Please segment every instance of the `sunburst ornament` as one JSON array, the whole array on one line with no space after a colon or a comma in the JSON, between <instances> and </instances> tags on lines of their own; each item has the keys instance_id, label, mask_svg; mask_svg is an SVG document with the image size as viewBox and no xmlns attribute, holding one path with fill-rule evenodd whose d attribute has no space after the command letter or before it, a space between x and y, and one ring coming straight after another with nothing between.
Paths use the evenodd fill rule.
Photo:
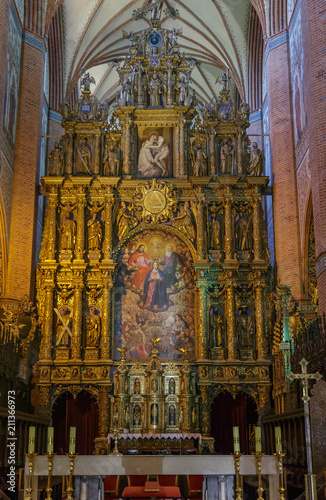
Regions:
<instances>
[{"instance_id":1,"label":"sunburst ornament","mask_svg":"<svg viewBox=\"0 0 326 500\"><path fill-rule=\"evenodd\" d=\"M165 222L173 216L173 208L175 204L173 197L172 187L168 183L153 179L152 182L147 181L143 184L140 184L137 189L134 200L135 209L138 206L142 207L142 221L149 223Z\"/></svg>"}]
</instances>

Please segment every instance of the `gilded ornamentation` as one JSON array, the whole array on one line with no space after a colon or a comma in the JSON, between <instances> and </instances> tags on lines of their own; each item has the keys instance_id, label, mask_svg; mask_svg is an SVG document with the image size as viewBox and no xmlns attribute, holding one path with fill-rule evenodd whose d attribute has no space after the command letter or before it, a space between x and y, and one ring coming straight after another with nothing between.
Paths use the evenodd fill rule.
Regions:
<instances>
[{"instance_id":1,"label":"gilded ornamentation","mask_svg":"<svg viewBox=\"0 0 326 500\"><path fill-rule=\"evenodd\" d=\"M247 173L250 175L257 176L261 176L263 173L265 161L264 156L262 152L258 147L258 144L255 142L253 142L252 149L250 154L250 158L249 165L247 169Z\"/></svg>"},{"instance_id":2,"label":"gilded ornamentation","mask_svg":"<svg viewBox=\"0 0 326 500\"><path fill-rule=\"evenodd\" d=\"M64 175L64 156L63 151L59 144L60 143L55 143L54 148L49 155L49 176L60 176Z\"/></svg>"},{"instance_id":3,"label":"gilded ornamentation","mask_svg":"<svg viewBox=\"0 0 326 500\"><path fill-rule=\"evenodd\" d=\"M99 312L96 307L90 307L89 312L90 313L86 313L86 347L98 347L100 339L101 331L101 321Z\"/></svg>"},{"instance_id":4,"label":"gilded ornamentation","mask_svg":"<svg viewBox=\"0 0 326 500\"><path fill-rule=\"evenodd\" d=\"M61 252L69 251L73 251L75 247L76 231L76 222L71 219L71 213L65 212L62 217L59 229L60 233L60 248Z\"/></svg>"},{"instance_id":5,"label":"gilded ornamentation","mask_svg":"<svg viewBox=\"0 0 326 500\"><path fill-rule=\"evenodd\" d=\"M172 186L167 183L153 179L152 182L148 181L143 184L138 185L134 198L134 202L135 212L139 214L141 210L140 220L149 223L165 222L169 219L173 217L173 210L175 205L175 201ZM123 207L124 220L121 222L125 225L127 224L134 227L135 223L135 217L131 218L131 215L127 213L126 207Z\"/></svg>"},{"instance_id":6,"label":"gilded ornamentation","mask_svg":"<svg viewBox=\"0 0 326 500\"><path fill-rule=\"evenodd\" d=\"M185 234L190 240L194 240L196 236L196 225L194 215L190 205L189 201L186 201L182 207L181 207L177 216L173 218L172 225Z\"/></svg>"}]
</instances>

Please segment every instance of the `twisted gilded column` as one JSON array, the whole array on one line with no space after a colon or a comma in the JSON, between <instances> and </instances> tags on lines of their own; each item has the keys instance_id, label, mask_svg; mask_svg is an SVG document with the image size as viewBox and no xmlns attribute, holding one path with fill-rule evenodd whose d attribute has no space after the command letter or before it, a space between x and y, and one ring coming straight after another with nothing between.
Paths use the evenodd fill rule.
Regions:
<instances>
[{"instance_id":1,"label":"twisted gilded column","mask_svg":"<svg viewBox=\"0 0 326 500\"><path fill-rule=\"evenodd\" d=\"M81 345L82 323L82 302L84 285L82 281L75 282L74 296L73 317L73 323L71 343L71 358L74 360L81 360Z\"/></svg>"},{"instance_id":2,"label":"twisted gilded column","mask_svg":"<svg viewBox=\"0 0 326 500\"><path fill-rule=\"evenodd\" d=\"M254 296L255 306L256 340L257 360L264 359L266 358L265 326L264 315L264 291L265 283L261 280L259 275L257 280L254 284L255 295ZM259 270L257 274L262 273Z\"/></svg>"},{"instance_id":3,"label":"twisted gilded column","mask_svg":"<svg viewBox=\"0 0 326 500\"><path fill-rule=\"evenodd\" d=\"M255 188L252 199L253 215L253 245L254 261L263 261L262 252L262 230L261 207L261 198L260 194L258 190L258 186L255 186Z\"/></svg>"},{"instance_id":4,"label":"twisted gilded column","mask_svg":"<svg viewBox=\"0 0 326 500\"><path fill-rule=\"evenodd\" d=\"M98 131L97 134L95 136L95 141L94 150L95 148L94 155L94 162L93 171L94 175L99 175L100 173L100 134Z\"/></svg>"},{"instance_id":5,"label":"twisted gilded column","mask_svg":"<svg viewBox=\"0 0 326 500\"><path fill-rule=\"evenodd\" d=\"M212 128L209 132L209 152L210 170L210 174L212 175L216 175L217 171L216 167L215 150L215 141L216 131Z\"/></svg>"},{"instance_id":6,"label":"twisted gilded column","mask_svg":"<svg viewBox=\"0 0 326 500\"><path fill-rule=\"evenodd\" d=\"M100 387L99 406L99 437L106 437L108 433L109 429L109 419L110 397L111 383L110 386L106 385Z\"/></svg>"},{"instance_id":7,"label":"twisted gilded column","mask_svg":"<svg viewBox=\"0 0 326 500\"><path fill-rule=\"evenodd\" d=\"M203 281L197 279L197 291L196 295L197 299L197 331L196 340L197 338L196 349L197 353L196 354L197 359L207 359L208 355L207 350L208 342L207 313L207 296L205 284Z\"/></svg>"},{"instance_id":8,"label":"twisted gilded column","mask_svg":"<svg viewBox=\"0 0 326 500\"><path fill-rule=\"evenodd\" d=\"M236 327L236 322L235 299L235 292L234 290L235 284L233 280L230 280L226 285L226 293L225 308L227 324L227 333L228 355L228 359L233 360L237 359L236 342L237 344Z\"/></svg>"},{"instance_id":9,"label":"twisted gilded column","mask_svg":"<svg viewBox=\"0 0 326 500\"><path fill-rule=\"evenodd\" d=\"M174 176L179 177L180 171L180 146L179 148L180 142L180 127L178 126L176 126L175 135L176 133L175 150L175 169Z\"/></svg>"},{"instance_id":10,"label":"twisted gilded column","mask_svg":"<svg viewBox=\"0 0 326 500\"><path fill-rule=\"evenodd\" d=\"M185 177L186 173L185 172L185 124L186 120L183 114L183 112L180 116L179 127L179 138L180 136L179 145L179 173L180 177Z\"/></svg>"},{"instance_id":11,"label":"twisted gilded column","mask_svg":"<svg viewBox=\"0 0 326 500\"><path fill-rule=\"evenodd\" d=\"M205 438L210 437L211 425L211 415L209 397L209 386L200 386L201 400L201 430L203 438Z\"/></svg>"},{"instance_id":12,"label":"twisted gilded column","mask_svg":"<svg viewBox=\"0 0 326 500\"><path fill-rule=\"evenodd\" d=\"M105 218L104 216L105 224L104 236L103 247L103 253L104 261L108 261L112 259L112 209L114 200L114 196L112 192L109 192L105 199Z\"/></svg>"},{"instance_id":13,"label":"twisted gilded column","mask_svg":"<svg viewBox=\"0 0 326 500\"><path fill-rule=\"evenodd\" d=\"M234 261L234 255L235 251L234 244L233 227L232 206L233 198L230 192L230 188L228 185L226 188L224 201L225 225L224 251L225 253L225 262L230 261Z\"/></svg>"},{"instance_id":14,"label":"twisted gilded column","mask_svg":"<svg viewBox=\"0 0 326 500\"><path fill-rule=\"evenodd\" d=\"M112 275L112 271L107 271L104 278L103 297L102 325L101 338L100 343L101 355L101 359L105 360L110 359L110 350L112 331L112 296L111 291L113 286Z\"/></svg>"},{"instance_id":15,"label":"twisted gilded column","mask_svg":"<svg viewBox=\"0 0 326 500\"><path fill-rule=\"evenodd\" d=\"M44 310L42 326L42 337L40 349L40 360L44 361L50 361L52 358L53 330L53 317L54 295L54 277L51 272L51 279L46 278L43 289L44 297Z\"/></svg>"},{"instance_id":16,"label":"twisted gilded column","mask_svg":"<svg viewBox=\"0 0 326 500\"><path fill-rule=\"evenodd\" d=\"M128 112L125 117L124 125L123 130L123 142L124 146L123 155L123 175L126 176L130 176L131 174L131 158L130 154L131 150L131 116Z\"/></svg>"},{"instance_id":17,"label":"twisted gilded column","mask_svg":"<svg viewBox=\"0 0 326 500\"><path fill-rule=\"evenodd\" d=\"M40 254L40 260L44 262L45 261L56 261L56 214L58 202L58 194L55 187L51 187L51 191L48 197L47 204L47 208L43 234L42 248Z\"/></svg>"},{"instance_id":18,"label":"twisted gilded column","mask_svg":"<svg viewBox=\"0 0 326 500\"><path fill-rule=\"evenodd\" d=\"M77 228L76 233L75 256L75 260L84 262L85 244L85 213L86 199L84 191L83 193L78 193L76 197L77 212L76 217Z\"/></svg>"},{"instance_id":19,"label":"twisted gilded column","mask_svg":"<svg viewBox=\"0 0 326 500\"><path fill-rule=\"evenodd\" d=\"M64 137L64 147L66 159L65 166L65 174L70 175L74 174L73 173L73 129L66 129L66 133Z\"/></svg>"},{"instance_id":20,"label":"twisted gilded column","mask_svg":"<svg viewBox=\"0 0 326 500\"><path fill-rule=\"evenodd\" d=\"M196 201L196 214L197 236L196 240L197 244L197 258L200 260L206 260L206 235L205 210L204 212L205 204L205 197L204 193L198 193L196 196L197 200Z\"/></svg>"}]
</instances>

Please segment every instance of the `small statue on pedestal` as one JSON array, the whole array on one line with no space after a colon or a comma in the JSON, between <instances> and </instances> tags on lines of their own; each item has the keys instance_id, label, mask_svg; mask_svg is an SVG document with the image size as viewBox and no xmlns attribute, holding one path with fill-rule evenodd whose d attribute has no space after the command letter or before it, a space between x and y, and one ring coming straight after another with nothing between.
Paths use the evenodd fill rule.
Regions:
<instances>
[{"instance_id":1,"label":"small statue on pedestal","mask_svg":"<svg viewBox=\"0 0 326 500\"><path fill-rule=\"evenodd\" d=\"M262 152L258 147L258 145L255 141L252 146L252 149L250 154L250 158L249 165L247 171L248 175L257 176L261 176L263 173L265 160L264 156Z\"/></svg>"},{"instance_id":2,"label":"small statue on pedestal","mask_svg":"<svg viewBox=\"0 0 326 500\"><path fill-rule=\"evenodd\" d=\"M149 84L149 92L148 90L150 97L150 106L153 107L159 107L160 105L160 95L162 92L162 86L161 81L155 72Z\"/></svg>"},{"instance_id":3,"label":"small statue on pedestal","mask_svg":"<svg viewBox=\"0 0 326 500\"><path fill-rule=\"evenodd\" d=\"M228 137L223 139L223 144L220 151L220 157L221 173L223 174L227 174L231 175L232 173L232 163L234 152L232 146L229 145L229 141Z\"/></svg>"},{"instance_id":4,"label":"small statue on pedestal","mask_svg":"<svg viewBox=\"0 0 326 500\"><path fill-rule=\"evenodd\" d=\"M115 152L114 146L115 145L111 144L108 152L106 158L104 158L103 163L104 164L103 173L104 176L116 176L118 175L119 165L119 160L118 156Z\"/></svg>"},{"instance_id":5,"label":"small statue on pedestal","mask_svg":"<svg viewBox=\"0 0 326 500\"><path fill-rule=\"evenodd\" d=\"M49 155L49 175L52 176L62 176L64 172L64 158L63 151L60 147L59 143L55 143L54 148Z\"/></svg>"},{"instance_id":6,"label":"small statue on pedestal","mask_svg":"<svg viewBox=\"0 0 326 500\"><path fill-rule=\"evenodd\" d=\"M130 81L129 77L126 77L122 85L121 90L119 102L120 107L121 106L132 106L133 104L132 91L133 93L133 86L131 82Z\"/></svg>"},{"instance_id":7,"label":"small statue on pedestal","mask_svg":"<svg viewBox=\"0 0 326 500\"><path fill-rule=\"evenodd\" d=\"M203 150L202 147L201 143L198 143L196 149L191 148L191 156L193 168L193 172L195 176L202 176L206 175L206 169L207 171L206 162L207 156Z\"/></svg>"}]
</instances>

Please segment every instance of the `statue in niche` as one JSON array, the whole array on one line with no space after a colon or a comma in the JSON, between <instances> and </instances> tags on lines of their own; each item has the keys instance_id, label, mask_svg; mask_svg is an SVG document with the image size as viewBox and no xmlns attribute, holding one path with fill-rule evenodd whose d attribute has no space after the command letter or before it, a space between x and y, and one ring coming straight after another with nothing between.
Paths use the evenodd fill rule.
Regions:
<instances>
[{"instance_id":1,"label":"statue in niche","mask_svg":"<svg viewBox=\"0 0 326 500\"><path fill-rule=\"evenodd\" d=\"M60 240L59 247L61 252L68 251L73 251L75 246L76 225L75 221L70 218L70 212L65 212L62 217L59 229L60 233Z\"/></svg>"},{"instance_id":2,"label":"statue in niche","mask_svg":"<svg viewBox=\"0 0 326 500\"><path fill-rule=\"evenodd\" d=\"M151 390L154 394L155 393L158 391L158 382L157 378L153 378L151 381Z\"/></svg>"},{"instance_id":3,"label":"statue in niche","mask_svg":"<svg viewBox=\"0 0 326 500\"><path fill-rule=\"evenodd\" d=\"M238 311L237 318L237 323L238 337L241 348L251 348L253 341L253 327L251 317L250 309L243 305Z\"/></svg>"},{"instance_id":4,"label":"statue in niche","mask_svg":"<svg viewBox=\"0 0 326 500\"><path fill-rule=\"evenodd\" d=\"M101 321L100 317L99 312L96 307L91 306L88 313L86 315L86 347L98 347L100 338L101 330Z\"/></svg>"},{"instance_id":5,"label":"statue in niche","mask_svg":"<svg viewBox=\"0 0 326 500\"><path fill-rule=\"evenodd\" d=\"M160 105L160 95L162 92L162 85L161 81L156 73L154 73L151 80L149 84L149 90L148 90L150 97L150 106L153 107L159 107Z\"/></svg>"},{"instance_id":6,"label":"statue in niche","mask_svg":"<svg viewBox=\"0 0 326 500\"><path fill-rule=\"evenodd\" d=\"M83 90L85 92L90 92L90 85L91 83L95 84L96 83L94 77L90 76L90 73L88 72L81 77L80 84L84 87Z\"/></svg>"},{"instance_id":7,"label":"statue in niche","mask_svg":"<svg viewBox=\"0 0 326 500\"><path fill-rule=\"evenodd\" d=\"M232 169L233 157L234 153L233 148L229 143L229 139L228 138L224 138L223 140L223 144L220 151L220 163L221 173L223 174L227 174L232 175Z\"/></svg>"},{"instance_id":8,"label":"statue in niche","mask_svg":"<svg viewBox=\"0 0 326 500\"><path fill-rule=\"evenodd\" d=\"M176 414L175 407L174 405L170 405L169 408L169 425L175 425L176 423Z\"/></svg>"},{"instance_id":9,"label":"statue in niche","mask_svg":"<svg viewBox=\"0 0 326 500\"><path fill-rule=\"evenodd\" d=\"M175 393L175 382L174 378L171 378L169 381L169 394L170 394L174 395Z\"/></svg>"},{"instance_id":10,"label":"statue in niche","mask_svg":"<svg viewBox=\"0 0 326 500\"><path fill-rule=\"evenodd\" d=\"M178 87L179 97L179 104L180 106L184 106L189 105L188 100L189 102L189 91L188 84L185 77L183 76L182 76L179 83Z\"/></svg>"},{"instance_id":11,"label":"statue in niche","mask_svg":"<svg viewBox=\"0 0 326 500\"><path fill-rule=\"evenodd\" d=\"M141 422L141 409L139 405L135 405L133 412L133 425L136 426L140 426Z\"/></svg>"},{"instance_id":12,"label":"statue in niche","mask_svg":"<svg viewBox=\"0 0 326 500\"><path fill-rule=\"evenodd\" d=\"M104 166L103 171L103 175L106 176L116 176L118 175L119 165L119 160L118 156L115 151L114 146L115 145L111 144L107 153L106 157L103 162Z\"/></svg>"},{"instance_id":13,"label":"statue in niche","mask_svg":"<svg viewBox=\"0 0 326 500\"><path fill-rule=\"evenodd\" d=\"M126 77L122 85L120 94L120 98L119 102L120 106L132 106L133 104L133 100L132 96L133 90L133 85L129 78L130 77Z\"/></svg>"},{"instance_id":14,"label":"statue in niche","mask_svg":"<svg viewBox=\"0 0 326 500\"><path fill-rule=\"evenodd\" d=\"M49 176L62 176L64 173L64 156L63 151L60 147L59 143L55 143L54 148L49 155Z\"/></svg>"},{"instance_id":15,"label":"statue in niche","mask_svg":"<svg viewBox=\"0 0 326 500\"><path fill-rule=\"evenodd\" d=\"M202 144L201 143L197 143L196 149L192 148L191 149L191 158L192 162L193 172L195 176L202 176L206 175L207 169L206 164L207 156L203 150L202 148Z\"/></svg>"},{"instance_id":16,"label":"statue in niche","mask_svg":"<svg viewBox=\"0 0 326 500\"><path fill-rule=\"evenodd\" d=\"M137 218L131 214L131 213L127 207L126 203L123 201L120 205L120 209L117 216L117 235L119 239L120 240L124 238L124 236L138 224Z\"/></svg>"},{"instance_id":17,"label":"statue in niche","mask_svg":"<svg viewBox=\"0 0 326 500\"><path fill-rule=\"evenodd\" d=\"M191 423L194 425L196 422L196 411L194 406L192 407L191 418Z\"/></svg>"},{"instance_id":18,"label":"statue in niche","mask_svg":"<svg viewBox=\"0 0 326 500\"><path fill-rule=\"evenodd\" d=\"M154 403L151 405L151 409L150 420L151 425L158 425L158 404L156 403Z\"/></svg>"},{"instance_id":19,"label":"statue in niche","mask_svg":"<svg viewBox=\"0 0 326 500\"><path fill-rule=\"evenodd\" d=\"M210 338L212 339L214 348L215 347L222 347L223 345L223 321L222 317L219 313L217 308L213 308L213 310L210 319Z\"/></svg>"},{"instance_id":20,"label":"statue in niche","mask_svg":"<svg viewBox=\"0 0 326 500\"><path fill-rule=\"evenodd\" d=\"M239 217L235 225L235 236L236 250L239 252L243 251L247 251L251 249L251 245L250 222L250 218L249 220L244 216L242 212L240 212Z\"/></svg>"},{"instance_id":21,"label":"statue in niche","mask_svg":"<svg viewBox=\"0 0 326 500\"><path fill-rule=\"evenodd\" d=\"M77 169L77 173L80 174L84 175L86 174L91 175L91 160L92 158L91 149L88 143L88 138L84 137L79 144L77 148L76 163Z\"/></svg>"},{"instance_id":22,"label":"statue in niche","mask_svg":"<svg viewBox=\"0 0 326 500\"><path fill-rule=\"evenodd\" d=\"M240 106L240 114L242 119L245 120L249 120L250 111L250 107L249 106L246 102L245 98L242 98L242 100Z\"/></svg>"},{"instance_id":23,"label":"statue in niche","mask_svg":"<svg viewBox=\"0 0 326 500\"><path fill-rule=\"evenodd\" d=\"M139 395L140 393L140 382L139 378L136 378L134 384L134 393L135 395Z\"/></svg>"},{"instance_id":24,"label":"statue in niche","mask_svg":"<svg viewBox=\"0 0 326 500\"><path fill-rule=\"evenodd\" d=\"M87 222L88 236L88 250L91 251L99 251L101 246L102 236L102 227L100 222L97 218L97 216L96 212L94 212L92 218Z\"/></svg>"},{"instance_id":25,"label":"statue in niche","mask_svg":"<svg viewBox=\"0 0 326 500\"><path fill-rule=\"evenodd\" d=\"M57 337L56 345L63 347L68 347L71 336L72 336L71 329L72 324L71 311L68 307L63 307L59 317L58 315L56 326L56 339Z\"/></svg>"},{"instance_id":26,"label":"statue in niche","mask_svg":"<svg viewBox=\"0 0 326 500\"><path fill-rule=\"evenodd\" d=\"M196 236L195 221L194 215L190 207L189 201L186 201L183 206L178 216L173 218L172 224L178 229L186 235L189 239L194 240Z\"/></svg>"},{"instance_id":27,"label":"statue in niche","mask_svg":"<svg viewBox=\"0 0 326 500\"><path fill-rule=\"evenodd\" d=\"M184 423L184 410L183 406L180 407L179 416L179 422L180 424Z\"/></svg>"},{"instance_id":28,"label":"statue in niche","mask_svg":"<svg viewBox=\"0 0 326 500\"><path fill-rule=\"evenodd\" d=\"M125 406L124 417L124 421L125 425L129 426L129 406L127 405Z\"/></svg>"},{"instance_id":29,"label":"statue in niche","mask_svg":"<svg viewBox=\"0 0 326 500\"><path fill-rule=\"evenodd\" d=\"M143 142L139 155L138 164L138 169L142 176L143 177L164 177L168 176L168 166L167 161L170 151L169 147L163 136L158 135L156 132L151 132L149 139Z\"/></svg>"},{"instance_id":30,"label":"statue in niche","mask_svg":"<svg viewBox=\"0 0 326 500\"><path fill-rule=\"evenodd\" d=\"M264 156L262 152L258 147L258 145L255 141L252 146L252 149L250 155L249 165L247 169L247 173L252 176L261 176L263 173L264 168L265 160Z\"/></svg>"},{"instance_id":31,"label":"statue in niche","mask_svg":"<svg viewBox=\"0 0 326 500\"><path fill-rule=\"evenodd\" d=\"M220 250L221 248L221 239L220 235L221 227L219 219L217 213L217 207L215 204L210 208L211 214L209 222L209 242L208 240L210 250Z\"/></svg>"}]
</instances>

